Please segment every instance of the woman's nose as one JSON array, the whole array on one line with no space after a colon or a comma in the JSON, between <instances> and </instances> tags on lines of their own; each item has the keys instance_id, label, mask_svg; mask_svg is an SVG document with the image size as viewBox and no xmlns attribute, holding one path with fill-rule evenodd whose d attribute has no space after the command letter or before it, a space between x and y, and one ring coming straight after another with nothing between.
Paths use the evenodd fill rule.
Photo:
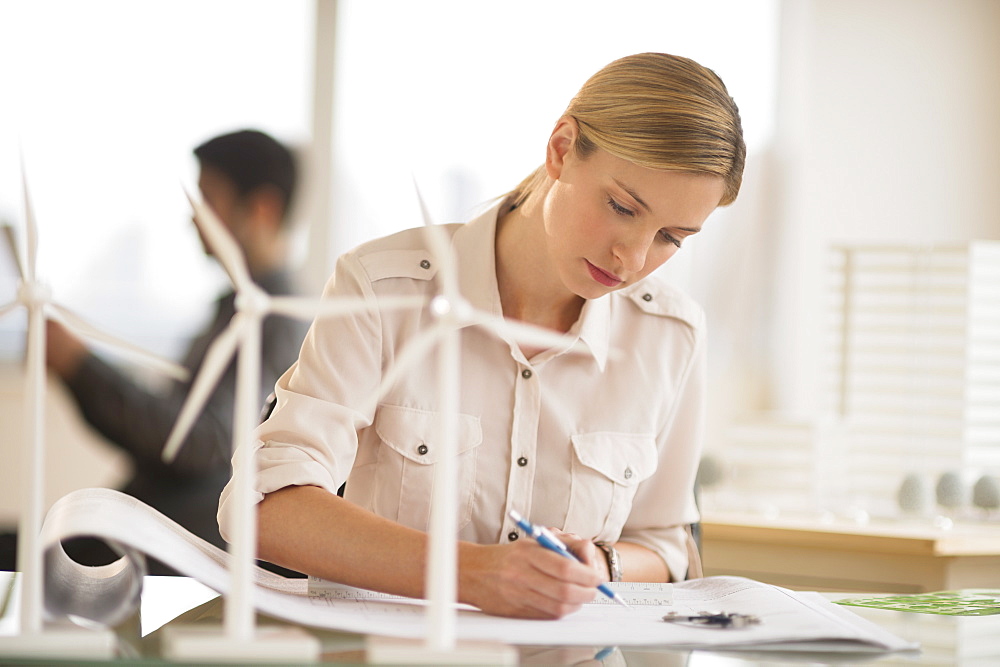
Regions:
<instances>
[{"instance_id":1,"label":"woman's nose","mask_svg":"<svg viewBox=\"0 0 1000 667\"><path fill-rule=\"evenodd\" d=\"M614 254L627 272L637 272L645 266L647 253L652 240L636 234L619 240L614 249Z\"/></svg>"}]
</instances>

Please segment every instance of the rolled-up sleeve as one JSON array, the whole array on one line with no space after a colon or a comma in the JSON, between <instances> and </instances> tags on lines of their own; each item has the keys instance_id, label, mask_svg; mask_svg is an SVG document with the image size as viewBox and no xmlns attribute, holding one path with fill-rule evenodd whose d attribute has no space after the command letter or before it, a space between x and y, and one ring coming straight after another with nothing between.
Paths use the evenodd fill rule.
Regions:
<instances>
[{"instance_id":1,"label":"rolled-up sleeve","mask_svg":"<svg viewBox=\"0 0 1000 667\"><path fill-rule=\"evenodd\" d=\"M276 405L269 418L256 429L253 443L256 474L252 487L254 502L260 502L266 494L290 486L318 486L335 494L350 472L357 449L358 431L371 424L373 407L365 404L376 392L381 375L380 350L380 317L376 297L356 257L349 253L341 258L334 274L324 290L324 297L344 302L369 303L373 307L355 313L317 318L310 327L297 360L279 379L275 387ZM218 516L221 534L227 538L232 520L237 470L221 495Z\"/></svg>"}]
</instances>

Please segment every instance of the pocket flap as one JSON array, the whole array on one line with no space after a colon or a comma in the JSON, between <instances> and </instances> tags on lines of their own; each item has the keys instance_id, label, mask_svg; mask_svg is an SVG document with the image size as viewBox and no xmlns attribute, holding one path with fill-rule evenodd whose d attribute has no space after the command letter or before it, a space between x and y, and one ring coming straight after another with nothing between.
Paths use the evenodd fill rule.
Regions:
<instances>
[{"instance_id":1,"label":"pocket flap","mask_svg":"<svg viewBox=\"0 0 1000 667\"><path fill-rule=\"evenodd\" d=\"M655 470L657 463L655 441L650 435L603 432L599 433L578 434L570 437L577 457L582 464L599 472L618 484L625 486L632 486L651 476Z\"/></svg>"},{"instance_id":2,"label":"pocket flap","mask_svg":"<svg viewBox=\"0 0 1000 667\"><path fill-rule=\"evenodd\" d=\"M375 430L383 442L401 455L415 462L423 464L433 464L439 462L442 452L439 436L439 413L392 405L380 405L375 421ZM475 448L483 442L480 418L471 415L459 414L457 428L457 454L461 454Z\"/></svg>"}]
</instances>

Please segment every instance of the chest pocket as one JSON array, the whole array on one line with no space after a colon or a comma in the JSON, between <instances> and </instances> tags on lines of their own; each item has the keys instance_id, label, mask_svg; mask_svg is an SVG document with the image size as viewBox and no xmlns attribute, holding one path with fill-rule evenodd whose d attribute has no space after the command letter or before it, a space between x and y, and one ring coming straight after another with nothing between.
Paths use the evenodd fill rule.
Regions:
<instances>
[{"instance_id":1,"label":"chest pocket","mask_svg":"<svg viewBox=\"0 0 1000 667\"><path fill-rule=\"evenodd\" d=\"M384 447L380 447L377 462L373 509L379 514L407 526L421 530L428 530L434 470L444 454L439 434L441 413L388 405L380 405L375 421L375 429ZM481 425L478 417L462 414L458 416L456 465L457 473L457 500L458 528L462 528L471 520L476 487L478 446L483 442Z\"/></svg>"},{"instance_id":2,"label":"chest pocket","mask_svg":"<svg viewBox=\"0 0 1000 667\"><path fill-rule=\"evenodd\" d=\"M651 476L657 467L655 440L651 435L600 432L571 436L574 457L571 478L571 492L566 525L574 532L585 535L619 535L628 516L639 483Z\"/></svg>"}]
</instances>

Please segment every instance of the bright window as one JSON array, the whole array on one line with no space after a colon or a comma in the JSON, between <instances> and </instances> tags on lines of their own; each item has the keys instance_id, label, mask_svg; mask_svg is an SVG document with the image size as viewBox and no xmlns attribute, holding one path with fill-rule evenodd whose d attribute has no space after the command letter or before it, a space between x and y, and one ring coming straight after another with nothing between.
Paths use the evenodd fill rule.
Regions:
<instances>
[{"instance_id":1,"label":"bright window","mask_svg":"<svg viewBox=\"0 0 1000 667\"><path fill-rule=\"evenodd\" d=\"M221 274L203 255L180 184L196 182L196 164L191 149L215 134L250 126L262 128L291 143L307 141L311 122L313 3L305 0L174 0L170 2L19 0L0 2L0 218L22 223L19 151L24 154L40 231L38 272L52 287L55 298L109 331L172 355L188 330L199 325L212 299L225 286ZM9 316L0 321L0 354L19 357L23 342L23 319ZM16 282L6 248L0 248L0 304L12 299Z\"/></svg>"},{"instance_id":2,"label":"bright window","mask_svg":"<svg viewBox=\"0 0 1000 667\"><path fill-rule=\"evenodd\" d=\"M104 328L166 354L178 354L187 334L198 326L225 281L214 263L204 259L179 183L194 183L196 165L190 149L215 134L252 125L307 149L311 134L314 4L311 0L178 0L170 2L21 0L0 3L0 92L0 219L21 221L19 150L24 153L40 229L39 272L52 286L56 298ZM572 95L589 75L618 56L651 49L693 57L720 73L740 107L751 153L769 140L774 109L777 43L777 0L712 0L696 3L674 0L468 2L464 0L339 0L336 41L332 208L315 219L333 227L311 274L327 274L338 254L362 241L420 223L412 191L415 176L438 221L461 221L478 205L510 189L541 162L548 132ZM0 357L19 357L23 339L23 320L9 316L0 321ZM13 298L16 281L6 253L0 251L0 304Z\"/></svg>"},{"instance_id":3,"label":"bright window","mask_svg":"<svg viewBox=\"0 0 1000 667\"><path fill-rule=\"evenodd\" d=\"M508 191L542 162L548 133L572 96L590 75L617 57L644 51L662 51L690 57L715 70L723 79L741 110L750 151L763 146L771 134L777 71L777 5L775 1L712 0L697 3L677 0L561 1L507 0L503 2L342 0L339 19L336 152L339 183L334 201L335 217L346 227L338 231L339 252L365 239L421 223L412 193L414 175L439 222L461 221L478 204Z\"/></svg>"}]
</instances>

